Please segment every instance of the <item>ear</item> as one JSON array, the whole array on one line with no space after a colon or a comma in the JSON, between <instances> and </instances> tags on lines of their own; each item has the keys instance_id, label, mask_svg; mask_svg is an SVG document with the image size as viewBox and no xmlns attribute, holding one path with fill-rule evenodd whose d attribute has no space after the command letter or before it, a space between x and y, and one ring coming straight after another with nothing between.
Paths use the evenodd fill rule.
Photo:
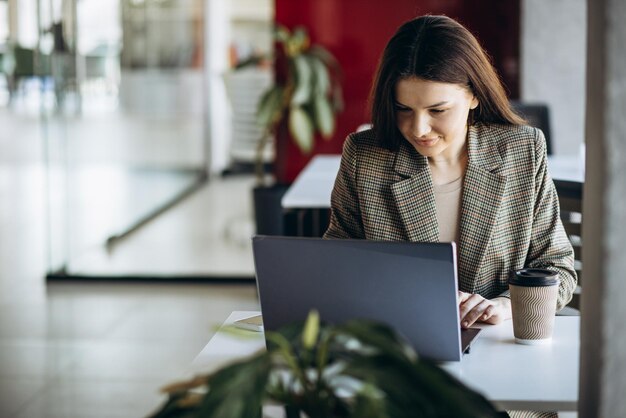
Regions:
<instances>
[{"instance_id":1,"label":"ear","mask_svg":"<svg viewBox=\"0 0 626 418\"><path fill-rule=\"evenodd\" d=\"M470 109L473 110L477 108L479 104L479 102L475 95L473 97L470 105Z\"/></svg>"}]
</instances>

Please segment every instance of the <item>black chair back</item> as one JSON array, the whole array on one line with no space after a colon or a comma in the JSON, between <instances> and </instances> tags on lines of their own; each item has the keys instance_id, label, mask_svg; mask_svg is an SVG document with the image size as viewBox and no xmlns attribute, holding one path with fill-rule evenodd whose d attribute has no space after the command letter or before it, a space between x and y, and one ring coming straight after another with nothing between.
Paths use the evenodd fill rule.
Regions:
<instances>
[{"instance_id":1,"label":"black chair back","mask_svg":"<svg viewBox=\"0 0 626 418\"><path fill-rule=\"evenodd\" d=\"M583 218L582 209L583 184L578 182L574 182L555 180L554 182L559 196L560 212L561 219L565 230L574 249L575 263L575 268L578 278L578 286L573 298L568 306L576 309L580 309L580 294L582 290L582 256L581 258L583 240L582 239L582 222Z\"/></svg>"},{"instance_id":2,"label":"black chair back","mask_svg":"<svg viewBox=\"0 0 626 418\"><path fill-rule=\"evenodd\" d=\"M551 140L550 113L547 105L542 103L529 103L518 101L511 101L511 104L514 110L521 116L527 120L529 125L541 129L543 132L546 140L547 148L547 155L553 155Z\"/></svg>"}]
</instances>

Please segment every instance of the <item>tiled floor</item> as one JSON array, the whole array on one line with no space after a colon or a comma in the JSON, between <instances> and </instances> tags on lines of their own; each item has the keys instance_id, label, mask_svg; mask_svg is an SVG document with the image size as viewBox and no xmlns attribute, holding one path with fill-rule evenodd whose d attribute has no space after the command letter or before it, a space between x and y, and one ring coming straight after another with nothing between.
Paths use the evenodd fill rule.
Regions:
<instances>
[{"instance_id":1,"label":"tiled floor","mask_svg":"<svg viewBox=\"0 0 626 418\"><path fill-rule=\"evenodd\" d=\"M3 320L0 341L0 417L143 417L162 400L157 388L168 382L186 376L191 362L211 336L215 328L234 309L256 309L255 291L252 286L170 285L56 285L51 285L45 302L38 304L23 304L18 302L2 308L2 318L15 318L15 323L8 327Z\"/></svg>"},{"instance_id":2,"label":"tiled floor","mask_svg":"<svg viewBox=\"0 0 626 418\"><path fill-rule=\"evenodd\" d=\"M258 310L255 287L251 284L239 283L228 284L68 283L46 284L44 278L46 269L45 172L41 163L42 149L37 118L28 114L11 115L5 108L0 110L0 418L85 418L144 417L165 399L157 391L164 384L188 375L190 363L210 338L216 328L232 310ZM141 269L140 264L147 262L168 274L180 267L198 273L218 259L237 274L251 273L251 257L245 240L250 231L249 210L245 204L251 181L245 178L234 178L223 181L217 180L120 245L112 255L98 254L82 260L95 269Z\"/></svg>"}]
</instances>

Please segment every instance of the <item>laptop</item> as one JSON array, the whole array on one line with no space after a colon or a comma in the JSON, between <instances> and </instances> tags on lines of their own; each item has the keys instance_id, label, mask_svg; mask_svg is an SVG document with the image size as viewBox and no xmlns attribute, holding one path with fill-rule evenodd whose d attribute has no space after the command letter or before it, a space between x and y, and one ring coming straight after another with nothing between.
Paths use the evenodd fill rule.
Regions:
<instances>
[{"instance_id":1,"label":"laptop","mask_svg":"<svg viewBox=\"0 0 626 418\"><path fill-rule=\"evenodd\" d=\"M357 240L326 240L319 238L268 236L254 236L253 241L254 259L264 330L275 330L292 322L304 320L311 309L317 309L322 320L331 323L340 323L353 319L367 319L386 323L406 338L420 356L436 361L459 361L480 330L476 329L463 330L465 335L462 345L457 292L456 248L454 243L423 243Z\"/></svg>"}]
</instances>

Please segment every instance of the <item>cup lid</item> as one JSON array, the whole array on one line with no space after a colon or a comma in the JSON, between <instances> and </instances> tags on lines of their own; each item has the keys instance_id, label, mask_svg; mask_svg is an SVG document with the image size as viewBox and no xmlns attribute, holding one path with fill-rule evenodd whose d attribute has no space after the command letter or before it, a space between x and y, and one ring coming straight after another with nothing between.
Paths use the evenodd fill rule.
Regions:
<instances>
[{"instance_id":1,"label":"cup lid","mask_svg":"<svg viewBox=\"0 0 626 418\"><path fill-rule=\"evenodd\" d=\"M558 284L560 280L557 272L548 269L534 268L525 268L519 270L513 271L509 278L509 284L519 286L533 287L540 286L553 286Z\"/></svg>"}]
</instances>

